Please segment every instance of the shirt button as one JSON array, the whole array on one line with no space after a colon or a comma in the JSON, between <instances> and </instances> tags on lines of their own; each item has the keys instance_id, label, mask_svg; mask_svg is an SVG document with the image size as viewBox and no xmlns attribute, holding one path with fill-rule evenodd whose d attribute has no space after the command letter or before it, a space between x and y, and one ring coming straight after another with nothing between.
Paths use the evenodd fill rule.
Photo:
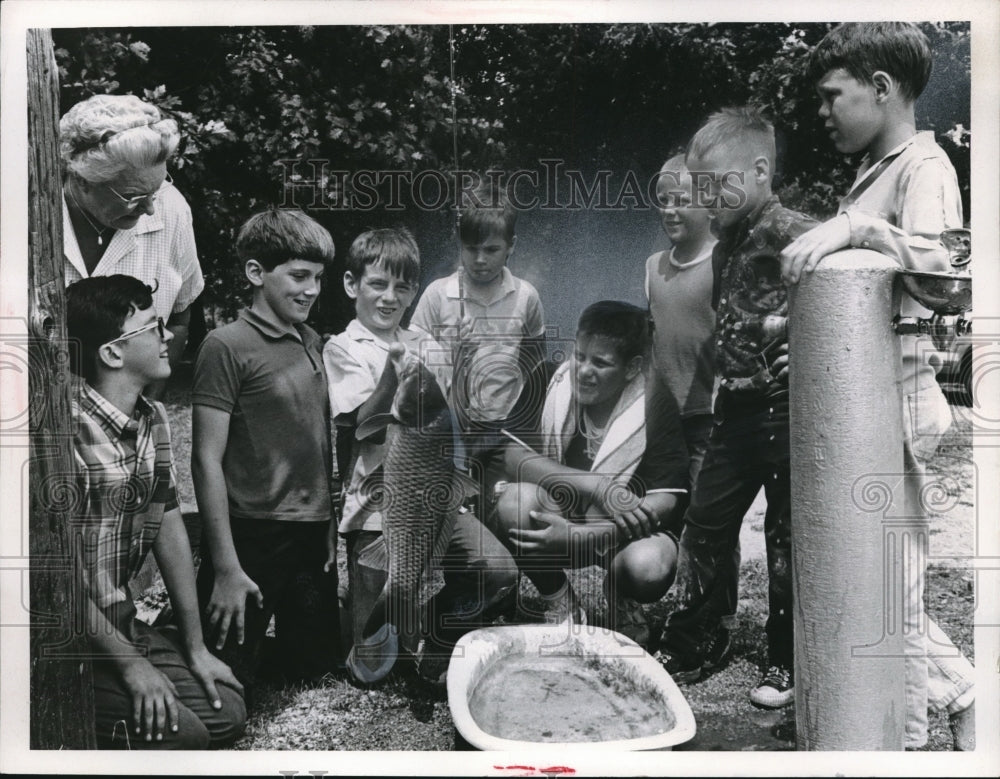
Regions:
<instances>
[{"instance_id":1,"label":"shirt button","mask_svg":"<svg viewBox=\"0 0 1000 779\"><path fill-rule=\"evenodd\" d=\"M870 241L864 240L866 241L862 241L861 246L864 248L869 248L870 246Z\"/></svg>"},{"instance_id":2,"label":"shirt button","mask_svg":"<svg viewBox=\"0 0 1000 779\"><path fill-rule=\"evenodd\" d=\"M719 302L721 305L725 305L727 303L727 299L725 298L721 298Z\"/></svg>"}]
</instances>

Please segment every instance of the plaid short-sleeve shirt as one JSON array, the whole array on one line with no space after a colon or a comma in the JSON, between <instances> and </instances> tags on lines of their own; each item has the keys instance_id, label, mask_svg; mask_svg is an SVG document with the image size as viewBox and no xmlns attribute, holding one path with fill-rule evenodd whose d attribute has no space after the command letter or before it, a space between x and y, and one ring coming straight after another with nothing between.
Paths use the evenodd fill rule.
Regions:
<instances>
[{"instance_id":1,"label":"plaid short-sleeve shirt","mask_svg":"<svg viewBox=\"0 0 1000 779\"><path fill-rule=\"evenodd\" d=\"M80 381L74 390L71 411L74 427L74 451L77 469L77 500L74 520L84 534L84 571L90 592L98 606L102 608L128 599L127 583L137 572L157 537L164 514L178 506L168 424L163 404L139 398L134 416L129 417L86 383Z\"/></svg>"}]
</instances>

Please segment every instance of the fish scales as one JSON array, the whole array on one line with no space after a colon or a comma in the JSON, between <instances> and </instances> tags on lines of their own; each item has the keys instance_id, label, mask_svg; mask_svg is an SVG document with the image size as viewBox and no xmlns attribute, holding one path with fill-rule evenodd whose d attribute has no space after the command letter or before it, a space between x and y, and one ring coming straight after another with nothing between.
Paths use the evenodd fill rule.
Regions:
<instances>
[{"instance_id":1,"label":"fish scales","mask_svg":"<svg viewBox=\"0 0 1000 779\"><path fill-rule=\"evenodd\" d=\"M452 416L440 386L429 369L417 358L408 359L404 349L393 345L387 370L395 370L398 380L390 414L374 415L360 424L357 433L359 439L385 428L385 457L374 493L382 515L383 544L363 549L358 563L371 548L372 555L365 564L382 566L387 573L383 589L368 614L361 635L348 656L346 665L356 679L366 684L383 679L394 665L400 645L415 653L420 633L419 595L422 577L432 562L441 558L448 546L461 500L451 450L453 443Z\"/></svg>"},{"instance_id":2,"label":"fish scales","mask_svg":"<svg viewBox=\"0 0 1000 779\"><path fill-rule=\"evenodd\" d=\"M402 602L415 603L423 574L434 559L442 555L450 537L459 500L455 486L453 461L447 450L452 443L450 418L445 408L436 417L417 426L392 425L383 470L383 487L387 504L383 510L383 528L389 560L389 580L397 598Z\"/></svg>"}]
</instances>

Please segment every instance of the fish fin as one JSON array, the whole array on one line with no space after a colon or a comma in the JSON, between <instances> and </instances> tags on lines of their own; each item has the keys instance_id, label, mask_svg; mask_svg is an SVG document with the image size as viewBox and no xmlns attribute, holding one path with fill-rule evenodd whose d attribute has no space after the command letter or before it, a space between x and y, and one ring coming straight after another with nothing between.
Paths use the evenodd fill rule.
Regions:
<instances>
[{"instance_id":1,"label":"fish fin","mask_svg":"<svg viewBox=\"0 0 1000 779\"><path fill-rule=\"evenodd\" d=\"M358 553L357 562L365 567L381 571L388 571L388 567L389 561L387 543L383 534L379 539L368 545Z\"/></svg>"},{"instance_id":2,"label":"fish fin","mask_svg":"<svg viewBox=\"0 0 1000 779\"><path fill-rule=\"evenodd\" d=\"M390 413L380 413L368 417L365 421L358 425L355 431L355 436L357 440L364 440L372 437L382 432L391 424L397 421Z\"/></svg>"},{"instance_id":3,"label":"fish fin","mask_svg":"<svg viewBox=\"0 0 1000 779\"><path fill-rule=\"evenodd\" d=\"M356 643L352 648L346 660L347 669L359 683L372 684L382 680L390 672L398 657L399 650L397 632L394 626L385 623L373 635Z\"/></svg>"},{"instance_id":4,"label":"fish fin","mask_svg":"<svg viewBox=\"0 0 1000 779\"><path fill-rule=\"evenodd\" d=\"M456 491L462 494L464 499L476 496L480 491L480 486L477 481L461 471L456 470L454 473L455 485Z\"/></svg>"}]
</instances>

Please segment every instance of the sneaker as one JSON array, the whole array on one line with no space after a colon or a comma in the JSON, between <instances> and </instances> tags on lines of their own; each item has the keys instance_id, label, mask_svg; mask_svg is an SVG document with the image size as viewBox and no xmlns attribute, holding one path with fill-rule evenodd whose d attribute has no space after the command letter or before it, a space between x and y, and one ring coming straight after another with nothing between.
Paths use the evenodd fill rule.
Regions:
<instances>
[{"instance_id":1,"label":"sneaker","mask_svg":"<svg viewBox=\"0 0 1000 779\"><path fill-rule=\"evenodd\" d=\"M650 644L651 635L647 619L641 604L636 599L618 596L611 607L610 621L615 631L624 635L631 639L641 647L645 649Z\"/></svg>"},{"instance_id":2,"label":"sneaker","mask_svg":"<svg viewBox=\"0 0 1000 779\"><path fill-rule=\"evenodd\" d=\"M712 636L703 650L702 668L706 671L715 671L725 667L732 655L733 644L730 631L720 626Z\"/></svg>"},{"instance_id":3,"label":"sneaker","mask_svg":"<svg viewBox=\"0 0 1000 779\"><path fill-rule=\"evenodd\" d=\"M687 659L660 649L654 656L677 684L689 684L699 680L702 673L702 665L700 661Z\"/></svg>"},{"instance_id":4,"label":"sneaker","mask_svg":"<svg viewBox=\"0 0 1000 779\"><path fill-rule=\"evenodd\" d=\"M750 702L757 706L774 709L786 706L794 701L794 691L793 674L790 669L780 666L770 666L758 686L750 692Z\"/></svg>"}]
</instances>

